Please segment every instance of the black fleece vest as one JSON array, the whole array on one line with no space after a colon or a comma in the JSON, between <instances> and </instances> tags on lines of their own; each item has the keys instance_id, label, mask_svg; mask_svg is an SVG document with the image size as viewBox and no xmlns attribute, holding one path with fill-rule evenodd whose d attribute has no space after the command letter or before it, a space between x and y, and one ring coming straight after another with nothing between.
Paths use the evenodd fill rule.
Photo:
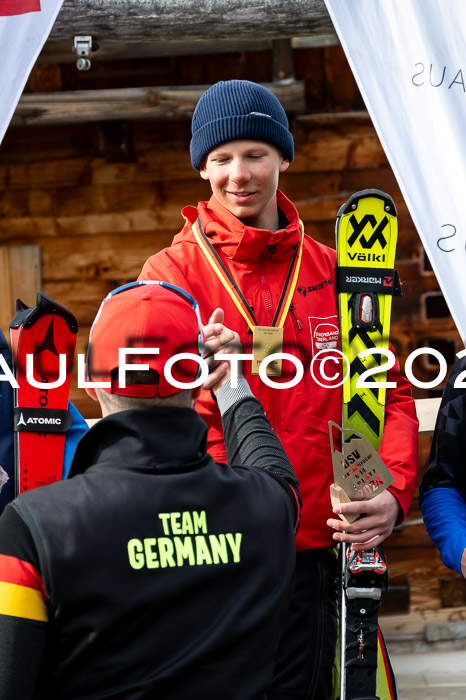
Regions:
<instances>
[{"instance_id":1,"label":"black fleece vest","mask_svg":"<svg viewBox=\"0 0 466 700\"><path fill-rule=\"evenodd\" d=\"M50 633L43 686L46 698L159 698L165 700L242 700L265 697L264 690L272 676L273 662L293 572L295 544L286 493L274 479L259 469L216 464L205 452L205 424L191 409L153 410L129 411L104 419L82 439L72 467L73 479L25 495L16 506L29 526L37 546L48 602Z\"/></svg>"}]
</instances>

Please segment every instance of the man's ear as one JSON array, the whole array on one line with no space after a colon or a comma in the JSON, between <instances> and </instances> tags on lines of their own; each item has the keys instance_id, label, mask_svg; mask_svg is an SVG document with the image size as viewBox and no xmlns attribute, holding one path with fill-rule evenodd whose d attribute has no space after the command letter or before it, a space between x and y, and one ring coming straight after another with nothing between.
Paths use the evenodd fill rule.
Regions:
<instances>
[{"instance_id":1,"label":"man's ear","mask_svg":"<svg viewBox=\"0 0 466 700\"><path fill-rule=\"evenodd\" d=\"M199 173L200 171L200 175L203 179L208 181L210 179L205 167L205 162L204 162L201 167Z\"/></svg>"},{"instance_id":2,"label":"man's ear","mask_svg":"<svg viewBox=\"0 0 466 700\"><path fill-rule=\"evenodd\" d=\"M89 397L96 401L98 401L98 398L95 389L91 387L85 387L85 390Z\"/></svg>"},{"instance_id":3,"label":"man's ear","mask_svg":"<svg viewBox=\"0 0 466 700\"><path fill-rule=\"evenodd\" d=\"M280 173L285 172L288 168L290 164L290 161L287 159L283 157L282 160L282 161L279 167L279 171Z\"/></svg>"},{"instance_id":4,"label":"man's ear","mask_svg":"<svg viewBox=\"0 0 466 700\"><path fill-rule=\"evenodd\" d=\"M192 400L195 401L198 399L201 393L202 389L202 385L192 389L191 392Z\"/></svg>"}]
</instances>

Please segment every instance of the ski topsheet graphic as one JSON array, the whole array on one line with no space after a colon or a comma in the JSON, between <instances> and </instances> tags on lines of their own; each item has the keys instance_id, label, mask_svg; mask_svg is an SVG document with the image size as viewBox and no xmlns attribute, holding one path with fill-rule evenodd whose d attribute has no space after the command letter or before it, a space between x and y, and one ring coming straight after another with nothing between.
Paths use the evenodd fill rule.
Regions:
<instances>
[{"instance_id":1,"label":"ski topsheet graphic","mask_svg":"<svg viewBox=\"0 0 466 700\"><path fill-rule=\"evenodd\" d=\"M368 439L373 449L378 450L383 435L387 372L388 359L383 351L388 351L392 296L401 294L400 284L394 267L397 236L396 208L390 196L378 190L368 189L354 194L339 210L336 224L337 264L336 276L339 301L342 352L348 361L349 371L343 386L343 441L353 443L353 449L345 443L342 450L342 459L335 462L344 466L339 483L337 470L332 498L343 500L362 500L373 497L391 483L391 475L376 454L364 458L354 446L361 438ZM341 700L393 700L397 698L396 684L378 622L378 612L383 592L388 584L387 566L381 548L365 552L352 551L344 543L341 548L342 572L341 588L340 677L335 696ZM352 480L360 498L352 492L345 492L346 484ZM350 464L346 453L356 451L359 457Z\"/></svg>"},{"instance_id":2,"label":"ski topsheet graphic","mask_svg":"<svg viewBox=\"0 0 466 700\"><path fill-rule=\"evenodd\" d=\"M10 325L11 345L15 375L18 386L15 390L14 413L15 448L15 495L60 480L62 476L65 434L72 424L72 418L67 409L72 367L78 328L77 322L72 313L38 291L36 307L32 308L25 305L21 300L17 300L17 311Z\"/></svg>"},{"instance_id":3,"label":"ski topsheet graphic","mask_svg":"<svg viewBox=\"0 0 466 700\"><path fill-rule=\"evenodd\" d=\"M386 194L377 190L369 189L356 193L339 210L337 220L337 288L340 299L340 316L342 343L342 351L349 363L349 379L343 384L343 428L352 428L366 435L377 450L382 437L386 389L381 386L357 388L356 384L361 377L369 382L380 384L386 381L386 371L380 371L380 366L388 361L378 351L388 350L392 296L401 294L398 277L394 267L397 233L396 209L393 200ZM364 357L365 350L371 353Z\"/></svg>"}]
</instances>

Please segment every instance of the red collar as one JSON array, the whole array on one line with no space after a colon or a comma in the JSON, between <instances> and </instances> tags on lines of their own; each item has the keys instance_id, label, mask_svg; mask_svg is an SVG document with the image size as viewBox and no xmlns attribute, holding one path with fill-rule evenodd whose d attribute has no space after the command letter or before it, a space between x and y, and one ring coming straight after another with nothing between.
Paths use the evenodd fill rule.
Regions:
<instances>
[{"instance_id":1,"label":"red collar","mask_svg":"<svg viewBox=\"0 0 466 700\"><path fill-rule=\"evenodd\" d=\"M271 246L276 246L274 260L287 259L299 241L299 219L297 211L293 204L281 192L277 190L277 204L289 222L287 228L273 231L246 226L219 202L213 195L208 202L199 202L198 207L186 207L182 212L187 222L191 227L199 214L205 234L209 237L214 246L219 246L226 257L240 261L256 261Z\"/></svg>"}]
</instances>

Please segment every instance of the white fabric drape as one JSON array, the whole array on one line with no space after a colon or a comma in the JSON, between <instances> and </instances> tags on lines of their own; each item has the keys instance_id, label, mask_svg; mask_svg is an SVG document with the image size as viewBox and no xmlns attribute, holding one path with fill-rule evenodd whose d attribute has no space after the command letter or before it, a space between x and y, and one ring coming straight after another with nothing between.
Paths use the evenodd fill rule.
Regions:
<instances>
[{"instance_id":1,"label":"white fabric drape","mask_svg":"<svg viewBox=\"0 0 466 700\"><path fill-rule=\"evenodd\" d=\"M466 0L325 0L329 12L383 147L397 180L461 336L466 339L466 15Z\"/></svg>"},{"instance_id":2,"label":"white fabric drape","mask_svg":"<svg viewBox=\"0 0 466 700\"><path fill-rule=\"evenodd\" d=\"M1 143L32 68L51 30L64 0L0 0L0 143Z\"/></svg>"}]
</instances>

